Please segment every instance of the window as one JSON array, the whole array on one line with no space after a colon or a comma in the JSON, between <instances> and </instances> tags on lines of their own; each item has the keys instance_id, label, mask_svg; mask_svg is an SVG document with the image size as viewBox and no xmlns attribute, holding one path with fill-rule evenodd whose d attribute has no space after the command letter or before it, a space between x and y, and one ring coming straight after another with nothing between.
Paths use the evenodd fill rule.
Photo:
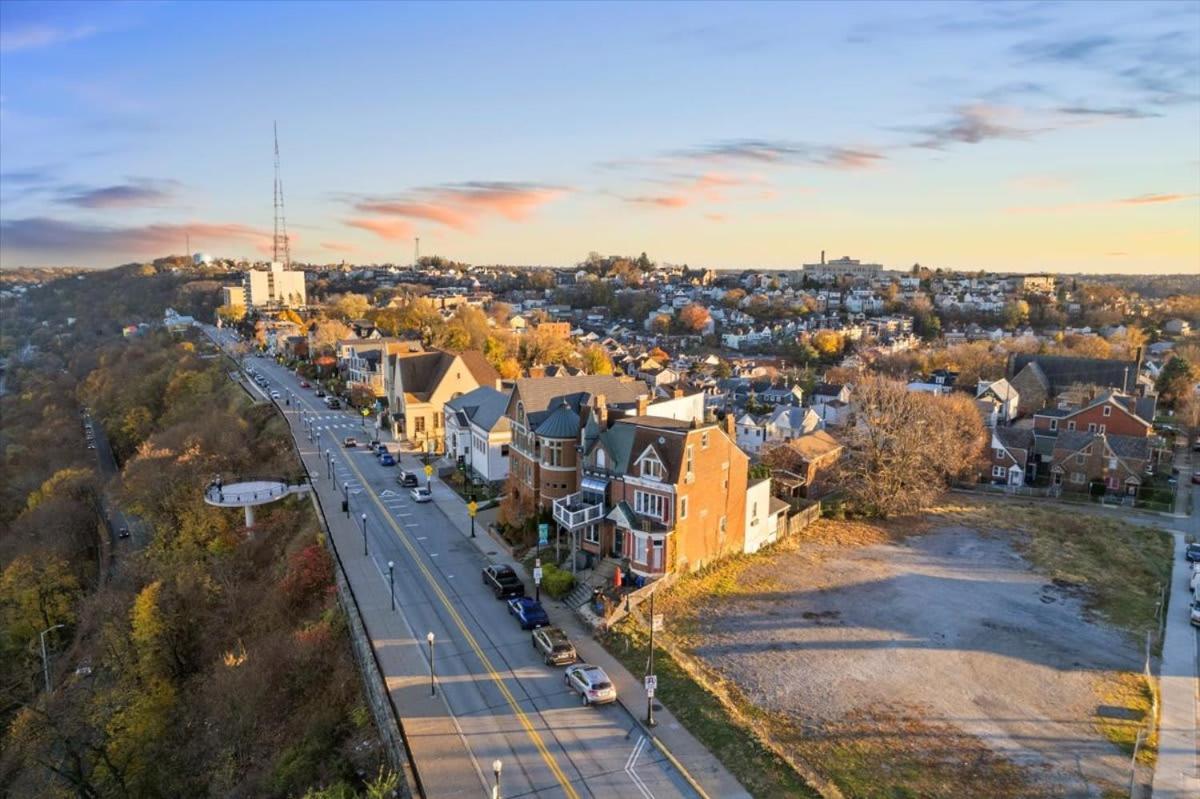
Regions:
<instances>
[{"instance_id":1,"label":"window","mask_svg":"<svg viewBox=\"0 0 1200 799\"><path fill-rule=\"evenodd\" d=\"M505 458L509 457L509 445L505 444L500 446L500 453L501 457L505 457Z\"/></svg>"},{"instance_id":2,"label":"window","mask_svg":"<svg viewBox=\"0 0 1200 799\"><path fill-rule=\"evenodd\" d=\"M606 465L606 455L604 449L598 449L596 455L596 463L597 467L603 469Z\"/></svg>"},{"instance_id":3,"label":"window","mask_svg":"<svg viewBox=\"0 0 1200 799\"><path fill-rule=\"evenodd\" d=\"M1081 465L1085 463L1085 456L1081 451L1076 457L1076 464Z\"/></svg>"},{"instance_id":4,"label":"window","mask_svg":"<svg viewBox=\"0 0 1200 799\"><path fill-rule=\"evenodd\" d=\"M1076 423L1073 421L1069 421L1067 427L1068 431L1074 431L1076 428Z\"/></svg>"},{"instance_id":5,"label":"window","mask_svg":"<svg viewBox=\"0 0 1200 799\"><path fill-rule=\"evenodd\" d=\"M1114 457L1110 457L1108 460L1108 467L1111 471L1117 469L1118 465L1118 460Z\"/></svg>"},{"instance_id":6,"label":"window","mask_svg":"<svg viewBox=\"0 0 1200 799\"><path fill-rule=\"evenodd\" d=\"M639 514L653 517L661 520L666 521L666 505L665 498L661 495L640 491L635 491L635 502L634 509Z\"/></svg>"},{"instance_id":7,"label":"window","mask_svg":"<svg viewBox=\"0 0 1200 799\"><path fill-rule=\"evenodd\" d=\"M1083 484L1086 480L1086 475L1081 472L1071 472L1071 482L1074 484Z\"/></svg>"},{"instance_id":8,"label":"window","mask_svg":"<svg viewBox=\"0 0 1200 799\"><path fill-rule=\"evenodd\" d=\"M999 460L1003 460L1006 454L1004 448L994 448L994 459Z\"/></svg>"},{"instance_id":9,"label":"window","mask_svg":"<svg viewBox=\"0 0 1200 799\"><path fill-rule=\"evenodd\" d=\"M1058 419L1051 419L1049 425L1049 429L1052 431L1057 431L1058 427Z\"/></svg>"},{"instance_id":10,"label":"window","mask_svg":"<svg viewBox=\"0 0 1200 799\"><path fill-rule=\"evenodd\" d=\"M992 469L992 476L995 478L1004 478L1006 475L1006 471L1005 467L996 465Z\"/></svg>"},{"instance_id":11,"label":"window","mask_svg":"<svg viewBox=\"0 0 1200 799\"><path fill-rule=\"evenodd\" d=\"M583 538L584 542L599 545L599 533L598 526L594 524L590 524L584 529Z\"/></svg>"},{"instance_id":12,"label":"window","mask_svg":"<svg viewBox=\"0 0 1200 799\"><path fill-rule=\"evenodd\" d=\"M686 448L685 464L686 464L685 472L688 477L691 477L694 473L694 446L689 444Z\"/></svg>"},{"instance_id":13,"label":"window","mask_svg":"<svg viewBox=\"0 0 1200 799\"><path fill-rule=\"evenodd\" d=\"M1111 416L1112 407L1108 405L1103 407L1102 415L1105 417Z\"/></svg>"},{"instance_id":14,"label":"window","mask_svg":"<svg viewBox=\"0 0 1200 799\"><path fill-rule=\"evenodd\" d=\"M633 535L634 545L634 551L632 559L636 562L645 563L647 562L648 549L647 544L647 536Z\"/></svg>"},{"instance_id":15,"label":"window","mask_svg":"<svg viewBox=\"0 0 1200 799\"><path fill-rule=\"evenodd\" d=\"M524 424L525 420L525 414L523 404L519 402L517 406L517 420L519 424Z\"/></svg>"},{"instance_id":16,"label":"window","mask_svg":"<svg viewBox=\"0 0 1200 799\"><path fill-rule=\"evenodd\" d=\"M1098 428L1098 432L1103 435L1106 431L1106 425L1104 424L1100 424Z\"/></svg>"},{"instance_id":17,"label":"window","mask_svg":"<svg viewBox=\"0 0 1200 799\"><path fill-rule=\"evenodd\" d=\"M661 480L663 475L661 464L656 460L649 458L642 461L641 471L641 475L655 480Z\"/></svg>"},{"instance_id":18,"label":"window","mask_svg":"<svg viewBox=\"0 0 1200 799\"><path fill-rule=\"evenodd\" d=\"M425 417L416 417L414 420L414 432L419 434L425 432Z\"/></svg>"},{"instance_id":19,"label":"window","mask_svg":"<svg viewBox=\"0 0 1200 799\"><path fill-rule=\"evenodd\" d=\"M1097 425L1094 423L1088 423L1088 432L1093 433L1097 432Z\"/></svg>"},{"instance_id":20,"label":"window","mask_svg":"<svg viewBox=\"0 0 1200 799\"><path fill-rule=\"evenodd\" d=\"M701 438L701 448L706 449L709 444L709 432L703 432Z\"/></svg>"},{"instance_id":21,"label":"window","mask_svg":"<svg viewBox=\"0 0 1200 799\"><path fill-rule=\"evenodd\" d=\"M546 442L542 449L543 461L546 465L555 466L563 466L563 442L560 440L551 440Z\"/></svg>"},{"instance_id":22,"label":"window","mask_svg":"<svg viewBox=\"0 0 1200 799\"><path fill-rule=\"evenodd\" d=\"M688 511L688 497L685 496L680 498L679 513L678 519L686 519Z\"/></svg>"}]
</instances>

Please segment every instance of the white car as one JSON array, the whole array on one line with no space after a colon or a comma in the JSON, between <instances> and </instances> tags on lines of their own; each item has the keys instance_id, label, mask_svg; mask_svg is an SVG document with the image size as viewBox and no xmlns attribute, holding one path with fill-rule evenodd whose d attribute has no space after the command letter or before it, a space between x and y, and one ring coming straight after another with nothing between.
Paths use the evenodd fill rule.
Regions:
<instances>
[{"instance_id":1,"label":"white car","mask_svg":"<svg viewBox=\"0 0 1200 799\"><path fill-rule=\"evenodd\" d=\"M1192 625L1200 626L1200 601L1194 601L1190 607L1190 621Z\"/></svg>"},{"instance_id":2,"label":"white car","mask_svg":"<svg viewBox=\"0 0 1200 799\"><path fill-rule=\"evenodd\" d=\"M1200 587L1200 569L1194 569L1190 575L1189 588L1194 594Z\"/></svg>"},{"instance_id":3,"label":"white car","mask_svg":"<svg viewBox=\"0 0 1200 799\"><path fill-rule=\"evenodd\" d=\"M280 392L276 390L272 390L270 393L271 398L274 399L278 399L281 397Z\"/></svg>"},{"instance_id":4,"label":"white car","mask_svg":"<svg viewBox=\"0 0 1200 799\"><path fill-rule=\"evenodd\" d=\"M600 667L589 664L578 664L567 667L564 676L564 681L569 688L580 694L584 705L611 703L616 701L617 693L614 685L605 672Z\"/></svg>"},{"instance_id":5,"label":"white car","mask_svg":"<svg viewBox=\"0 0 1200 799\"><path fill-rule=\"evenodd\" d=\"M410 494L414 502L419 503L426 503L432 501L432 490L428 487L419 487L411 489Z\"/></svg>"}]
</instances>

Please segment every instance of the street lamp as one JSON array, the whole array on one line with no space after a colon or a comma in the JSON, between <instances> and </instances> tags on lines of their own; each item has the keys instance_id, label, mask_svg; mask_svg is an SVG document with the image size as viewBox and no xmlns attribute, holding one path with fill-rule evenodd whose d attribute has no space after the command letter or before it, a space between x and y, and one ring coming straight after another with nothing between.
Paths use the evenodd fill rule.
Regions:
<instances>
[{"instance_id":1,"label":"street lamp","mask_svg":"<svg viewBox=\"0 0 1200 799\"><path fill-rule=\"evenodd\" d=\"M40 633L40 640L44 675L45 689L48 694L51 689L50 678L48 668L48 658L45 640L45 636L52 631L66 626L60 623L50 627Z\"/></svg>"},{"instance_id":2,"label":"street lamp","mask_svg":"<svg viewBox=\"0 0 1200 799\"><path fill-rule=\"evenodd\" d=\"M435 677L434 647L435 639L435 635L432 631L427 634L426 639L428 643L429 647L430 677L431 696L436 696Z\"/></svg>"},{"instance_id":3,"label":"street lamp","mask_svg":"<svg viewBox=\"0 0 1200 799\"><path fill-rule=\"evenodd\" d=\"M364 511L361 515L361 519L364 545L364 557L368 556L367 539L367 515Z\"/></svg>"},{"instance_id":4,"label":"street lamp","mask_svg":"<svg viewBox=\"0 0 1200 799\"><path fill-rule=\"evenodd\" d=\"M494 784L492 794L492 799L501 799L501 792L500 781L502 769L502 761L499 759L495 759L492 764L492 767L494 775Z\"/></svg>"},{"instance_id":5,"label":"street lamp","mask_svg":"<svg viewBox=\"0 0 1200 799\"><path fill-rule=\"evenodd\" d=\"M389 587L391 610L395 612L394 579L394 561L388 561Z\"/></svg>"},{"instance_id":6,"label":"street lamp","mask_svg":"<svg viewBox=\"0 0 1200 799\"><path fill-rule=\"evenodd\" d=\"M348 482L343 482L343 510L347 517L349 517L348 488Z\"/></svg>"}]
</instances>

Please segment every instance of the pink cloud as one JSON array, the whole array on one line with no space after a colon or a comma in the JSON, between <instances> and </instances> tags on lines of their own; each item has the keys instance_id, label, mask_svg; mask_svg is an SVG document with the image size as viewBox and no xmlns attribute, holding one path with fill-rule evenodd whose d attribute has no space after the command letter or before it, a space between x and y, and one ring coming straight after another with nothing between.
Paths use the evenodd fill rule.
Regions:
<instances>
[{"instance_id":1,"label":"pink cloud","mask_svg":"<svg viewBox=\"0 0 1200 799\"><path fill-rule=\"evenodd\" d=\"M1049 206L1021 206L1004 209L1009 214L1066 213L1084 210L1092 210L1134 207L1146 205L1154 205L1188 201L1200 196L1200 194L1175 194L1149 194L1109 201L1073 203Z\"/></svg>"},{"instance_id":2,"label":"pink cloud","mask_svg":"<svg viewBox=\"0 0 1200 799\"><path fill-rule=\"evenodd\" d=\"M356 246L352 244L343 242L332 241L330 242L321 242L320 246L327 250L335 252L353 252L357 250Z\"/></svg>"},{"instance_id":3,"label":"pink cloud","mask_svg":"<svg viewBox=\"0 0 1200 799\"><path fill-rule=\"evenodd\" d=\"M1182 201L1197 197L1199 195L1193 194L1147 194L1134 197L1125 198L1115 201L1121 205L1135 205L1168 203Z\"/></svg>"},{"instance_id":4,"label":"pink cloud","mask_svg":"<svg viewBox=\"0 0 1200 799\"><path fill-rule=\"evenodd\" d=\"M211 247L214 243L252 245L261 251L270 251L273 236L267 231L236 223L193 222L189 223L166 223L127 227L84 224L51 218L39 217L5 220L0 226L6 246L30 252L79 252L96 251L122 253L131 255L158 254L183 251L188 236L194 245Z\"/></svg>"},{"instance_id":5,"label":"pink cloud","mask_svg":"<svg viewBox=\"0 0 1200 799\"><path fill-rule=\"evenodd\" d=\"M721 203L728 201L728 194L727 190L763 184L763 179L757 176L738 176L715 172L708 172L695 176L686 176L670 181L671 191L666 194L636 196L627 198L628 202L653 205L661 208L676 209L687 207L698 202Z\"/></svg>"},{"instance_id":6,"label":"pink cloud","mask_svg":"<svg viewBox=\"0 0 1200 799\"><path fill-rule=\"evenodd\" d=\"M393 240L412 238L415 231L412 224L402 219L377 219L362 218L345 220L344 224L374 233L384 239Z\"/></svg>"},{"instance_id":7,"label":"pink cloud","mask_svg":"<svg viewBox=\"0 0 1200 799\"><path fill-rule=\"evenodd\" d=\"M396 198L365 198L354 201L354 208L361 212L395 219L359 219L346 223L375 233L385 238L401 238L411 234L412 225L402 220L419 219L462 231L472 231L485 218L495 215L514 223L526 220L541 206L558 198L568 190L562 187L525 183L503 182L469 182L419 189L407 196Z\"/></svg>"},{"instance_id":8,"label":"pink cloud","mask_svg":"<svg viewBox=\"0 0 1200 799\"><path fill-rule=\"evenodd\" d=\"M666 195L662 196L645 196L630 198L630 202L653 205L658 207L675 209L685 207L691 204L692 200L688 197L680 195Z\"/></svg>"}]
</instances>

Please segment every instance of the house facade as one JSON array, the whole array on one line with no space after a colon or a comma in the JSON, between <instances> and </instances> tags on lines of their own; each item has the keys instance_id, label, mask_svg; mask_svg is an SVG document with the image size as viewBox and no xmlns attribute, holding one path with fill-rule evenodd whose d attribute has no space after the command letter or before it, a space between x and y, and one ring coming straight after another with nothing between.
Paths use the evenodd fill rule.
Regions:
<instances>
[{"instance_id":1,"label":"house facade","mask_svg":"<svg viewBox=\"0 0 1200 799\"><path fill-rule=\"evenodd\" d=\"M426 352L400 352L388 358L389 374L386 391L389 408L388 421L394 437L420 451L442 453L447 435L445 425L446 403L483 385L495 386L499 376L480 352L474 351L456 353L440 350L431 350Z\"/></svg>"},{"instance_id":2,"label":"house facade","mask_svg":"<svg viewBox=\"0 0 1200 799\"><path fill-rule=\"evenodd\" d=\"M509 473L511 431L508 420L504 413L508 403L508 393L489 386L481 386L447 402L445 406L445 453L470 476L491 483L497 483L506 479Z\"/></svg>"}]
</instances>

